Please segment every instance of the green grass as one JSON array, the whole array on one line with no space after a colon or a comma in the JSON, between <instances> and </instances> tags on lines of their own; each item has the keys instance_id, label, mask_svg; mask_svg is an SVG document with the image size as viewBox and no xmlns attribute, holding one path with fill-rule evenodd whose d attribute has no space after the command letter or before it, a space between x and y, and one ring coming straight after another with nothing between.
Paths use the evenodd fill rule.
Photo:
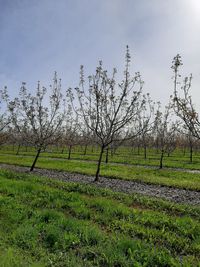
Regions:
<instances>
[{"instance_id":1,"label":"green grass","mask_svg":"<svg viewBox=\"0 0 200 267\"><path fill-rule=\"evenodd\" d=\"M161 170L157 169L148 169L144 167L129 166L125 165L109 164L104 164L103 162L101 169L101 175L106 177L117 178L128 180L140 181L153 184L158 184L194 190L200 190L200 173L193 173L193 174L180 171L169 170L165 169ZM60 160L55 160L48 158L41 157L38 160L36 167L42 168L53 169L63 171L73 172L94 175L96 170L96 162L69 160L64 159ZM15 164L25 166L31 166L34 157L19 156L13 155L6 155L0 154L0 162L2 163Z\"/></svg>"},{"instance_id":2,"label":"green grass","mask_svg":"<svg viewBox=\"0 0 200 267\"><path fill-rule=\"evenodd\" d=\"M160 154L158 150L158 152L152 148L147 150L147 159L144 159L144 152L141 148L139 155L137 151L138 150L134 150L128 147L122 147L124 146L118 148L117 152L112 156L109 153L109 162L114 163L121 163L137 165L159 166ZM164 160L163 161L163 165L166 167L178 168L195 169L200 169L200 152L196 150L193 154L193 161L191 164L189 157L189 150L184 154L180 149L176 149L173 153L171 153L169 157L165 154ZM99 154L99 148L97 147L91 149L91 146L89 146L86 155L84 155L84 149L79 146L74 146L72 150L72 154L71 155L72 159L81 160L88 160L97 161ZM68 154L68 149L66 148L62 154L61 152L62 148L49 147L47 152L43 152L42 155L46 157L61 158L67 158ZM1 153L5 153L16 154L17 147L12 148L11 146L6 145L1 148ZM27 149L23 147L19 150L21 155L34 155L35 151L33 147L28 147ZM105 161L105 152L102 160Z\"/></svg>"},{"instance_id":3,"label":"green grass","mask_svg":"<svg viewBox=\"0 0 200 267\"><path fill-rule=\"evenodd\" d=\"M130 195L115 193L109 190L102 189L92 186L73 183L66 183L51 179L1 170L0 175L0 264L7 267L21 266L100 266L149 266L199 266L200 254L200 207L193 207L175 204L167 201L141 196L136 194Z\"/></svg>"}]
</instances>

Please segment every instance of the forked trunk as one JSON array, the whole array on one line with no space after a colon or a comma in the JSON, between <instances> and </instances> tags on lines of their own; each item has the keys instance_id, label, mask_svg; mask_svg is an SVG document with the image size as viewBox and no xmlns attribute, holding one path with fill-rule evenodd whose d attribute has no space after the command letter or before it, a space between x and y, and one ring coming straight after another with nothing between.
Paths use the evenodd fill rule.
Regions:
<instances>
[{"instance_id":1,"label":"forked trunk","mask_svg":"<svg viewBox=\"0 0 200 267\"><path fill-rule=\"evenodd\" d=\"M102 156L104 151L104 147L101 147L101 149L98 162L96 174L94 182L95 180L95 182L99 181L100 165L101 167Z\"/></svg>"},{"instance_id":2,"label":"forked trunk","mask_svg":"<svg viewBox=\"0 0 200 267\"><path fill-rule=\"evenodd\" d=\"M40 154L41 150L41 148L39 148L37 152L36 156L32 165L30 169L30 171L33 171L34 168Z\"/></svg>"}]
</instances>

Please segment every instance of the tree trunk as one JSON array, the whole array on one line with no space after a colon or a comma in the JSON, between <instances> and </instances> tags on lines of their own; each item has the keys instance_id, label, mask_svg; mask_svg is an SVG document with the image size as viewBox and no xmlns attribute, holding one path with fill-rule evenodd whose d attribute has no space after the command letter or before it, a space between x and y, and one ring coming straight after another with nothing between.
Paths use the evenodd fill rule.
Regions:
<instances>
[{"instance_id":1,"label":"tree trunk","mask_svg":"<svg viewBox=\"0 0 200 267\"><path fill-rule=\"evenodd\" d=\"M86 155L87 151L87 145L85 145L84 151L84 155Z\"/></svg>"},{"instance_id":2,"label":"tree trunk","mask_svg":"<svg viewBox=\"0 0 200 267\"><path fill-rule=\"evenodd\" d=\"M19 153L21 145L19 143L18 148L16 154L17 156Z\"/></svg>"},{"instance_id":3,"label":"tree trunk","mask_svg":"<svg viewBox=\"0 0 200 267\"><path fill-rule=\"evenodd\" d=\"M146 161L147 157L147 148L145 144L144 146L144 158Z\"/></svg>"},{"instance_id":4,"label":"tree trunk","mask_svg":"<svg viewBox=\"0 0 200 267\"><path fill-rule=\"evenodd\" d=\"M102 157L104 150L104 146L102 146L101 149L98 162L96 174L94 182L95 180L95 182L98 181L99 181L99 175L100 169L102 158Z\"/></svg>"},{"instance_id":5,"label":"tree trunk","mask_svg":"<svg viewBox=\"0 0 200 267\"><path fill-rule=\"evenodd\" d=\"M109 148L107 148L106 151L106 158L105 163L108 163L109 150Z\"/></svg>"},{"instance_id":6,"label":"tree trunk","mask_svg":"<svg viewBox=\"0 0 200 267\"><path fill-rule=\"evenodd\" d=\"M163 160L164 152L162 150L160 160L160 164L159 168L162 169L163 167Z\"/></svg>"},{"instance_id":7,"label":"tree trunk","mask_svg":"<svg viewBox=\"0 0 200 267\"><path fill-rule=\"evenodd\" d=\"M190 160L191 164L193 160L193 147L194 146L190 145Z\"/></svg>"},{"instance_id":8,"label":"tree trunk","mask_svg":"<svg viewBox=\"0 0 200 267\"><path fill-rule=\"evenodd\" d=\"M72 159L71 158L71 153L72 145L69 146L68 156L68 160Z\"/></svg>"},{"instance_id":9,"label":"tree trunk","mask_svg":"<svg viewBox=\"0 0 200 267\"><path fill-rule=\"evenodd\" d=\"M32 165L30 169L30 171L33 171L34 168L40 154L41 150L41 148L39 148L37 152L36 156Z\"/></svg>"}]
</instances>

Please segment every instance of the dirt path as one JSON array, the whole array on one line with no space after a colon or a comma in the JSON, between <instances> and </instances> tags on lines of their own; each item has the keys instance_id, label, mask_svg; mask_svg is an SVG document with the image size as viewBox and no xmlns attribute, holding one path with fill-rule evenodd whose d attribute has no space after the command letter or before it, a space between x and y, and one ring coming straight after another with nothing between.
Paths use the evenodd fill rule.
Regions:
<instances>
[{"instance_id":1,"label":"dirt path","mask_svg":"<svg viewBox=\"0 0 200 267\"><path fill-rule=\"evenodd\" d=\"M129 181L117 179L113 179L104 177L100 177L100 181L95 183L93 182L95 177L86 175L73 173L64 172L53 170L42 169L36 168L32 173L36 175L43 176L51 178L58 179L68 182L76 182L81 183L90 184L104 188L108 188L114 191L128 193L138 193L150 196L162 198L178 203L182 203L194 205L200 205L200 192L191 190L181 189L165 186L142 183L142 182ZM19 172L29 173L29 167L23 167L19 166L4 164L0 164L0 168L8 169Z\"/></svg>"}]
</instances>

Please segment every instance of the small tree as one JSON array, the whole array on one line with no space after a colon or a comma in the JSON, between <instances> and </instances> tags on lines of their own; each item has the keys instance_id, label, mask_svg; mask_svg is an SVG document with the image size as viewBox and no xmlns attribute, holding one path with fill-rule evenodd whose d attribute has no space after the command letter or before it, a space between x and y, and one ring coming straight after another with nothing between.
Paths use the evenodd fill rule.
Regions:
<instances>
[{"instance_id":1,"label":"small tree","mask_svg":"<svg viewBox=\"0 0 200 267\"><path fill-rule=\"evenodd\" d=\"M84 146L83 153L84 157L87 153L87 150L89 145L93 145L94 143L93 137L91 132L88 128L84 126L82 128L80 125L80 129L79 144L80 142L81 146Z\"/></svg>"},{"instance_id":2,"label":"small tree","mask_svg":"<svg viewBox=\"0 0 200 267\"><path fill-rule=\"evenodd\" d=\"M148 93L146 97L144 94L145 103L142 108L140 112L138 114L138 123L136 127L138 128L136 132L139 132L140 134L137 139L138 143L138 151L139 149L140 143L144 150L144 159L148 158L147 157L147 147L149 142L150 136L150 131L152 130L154 118L154 104L150 98L149 94Z\"/></svg>"},{"instance_id":3,"label":"small tree","mask_svg":"<svg viewBox=\"0 0 200 267\"><path fill-rule=\"evenodd\" d=\"M179 73L179 67L183 65L182 62L181 57L179 54L174 57L172 64L173 63L172 67L174 74L174 92L173 101L174 105L173 105L175 112L179 118L183 121L187 129L189 130L190 134L198 139L200 139L200 122L198 114L195 109L192 99L191 95L189 93L192 83L192 75L191 73L189 77L185 77L181 86L182 95L178 95L178 85L180 84L179 79L181 76Z\"/></svg>"},{"instance_id":4,"label":"small tree","mask_svg":"<svg viewBox=\"0 0 200 267\"><path fill-rule=\"evenodd\" d=\"M74 89L76 93L74 97L71 87L68 91L68 95L73 103L74 108L86 126L94 134L96 142L101 146L95 178L95 182L99 180L99 175L103 152L112 142L117 140L119 135L124 140L129 136L131 125L136 121L139 112L144 103L141 99L141 93L143 82L139 73L135 73L132 78L129 71L130 58L129 49L127 45L126 56L126 62L124 74L124 78L121 83L117 84L116 77L117 70L114 69L111 77L109 77L107 71L103 69L102 62L100 62L95 74L89 77L89 86L87 91L85 88L85 84L83 66L81 66L80 75L80 86ZM136 85L139 88L135 89Z\"/></svg>"},{"instance_id":5,"label":"small tree","mask_svg":"<svg viewBox=\"0 0 200 267\"><path fill-rule=\"evenodd\" d=\"M170 113L172 108L170 104L169 105L165 107L165 110L163 114L160 110L160 105L156 113L156 116L154 124L154 128L153 130L156 137L155 140L159 150L160 150L160 162L159 166L161 170L163 166L163 158L165 154L169 152L171 148L175 146L176 141L175 140L177 128L177 123L173 122L170 121Z\"/></svg>"},{"instance_id":6,"label":"small tree","mask_svg":"<svg viewBox=\"0 0 200 267\"><path fill-rule=\"evenodd\" d=\"M68 111L65 116L64 121L63 131L62 136L62 143L66 146L67 144L68 150L68 160L72 159L71 158L72 147L78 143L79 141L80 126L78 120L77 114L73 114L73 111L70 105L68 105Z\"/></svg>"},{"instance_id":7,"label":"small tree","mask_svg":"<svg viewBox=\"0 0 200 267\"><path fill-rule=\"evenodd\" d=\"M10 112L13 127L19 134L23 140L32 145L37 149L37 153L30 169L32 171L42 150L46 148L46 146L56 141L54 140L59 138L64 114L62 109L61 100L62 102L61 85L61 81L57 79L57 74L55 73L53 81L53 86L50 86L51 91L48 99L46 95L48 90L44 87L41 86L39 81L38 84L35 95L29 94L25 83L23 83L20 89L18 98L8 102L8 108Z\"/></svg>"}]
</instances>

